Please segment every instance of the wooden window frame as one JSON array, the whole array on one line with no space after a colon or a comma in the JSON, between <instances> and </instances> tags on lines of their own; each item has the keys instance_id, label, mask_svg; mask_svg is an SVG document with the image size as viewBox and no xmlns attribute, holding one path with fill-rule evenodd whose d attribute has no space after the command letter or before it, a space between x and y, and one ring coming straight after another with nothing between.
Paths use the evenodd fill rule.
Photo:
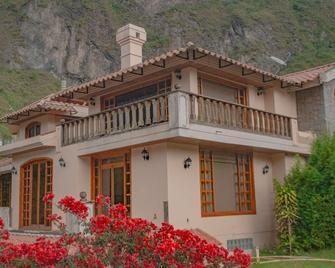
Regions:
<instances>
[{"instance_id":1,"label":"wooden window frame","mask_svg":"<svg viewBox=\"0 0 335 268\"><path fill-rule=\"evenodd\" d=\"M172 78L170 74L169 75L165 75L161 77L157 78L141 83L136 84L126 88L124 90L109 94L101 96L100 101L101 99L100 107L101 111L112 109L113 108L109 108L105 109L105 101L111 99L113 99L114 107L115 109L116 102L115 97L119 96L120 95L140 89L151 85L158 84L163 81L169 80L171 81L170 90L172 90ZM159 95L159 87L157 90L157 95Z\"/></svg>"},{"instance_id":2,"label":"wooden window frame","mask_svg":"<svg viewBox=\"0 0 335 268\"><path fill-rule=\"evenodd\" d=\"M199 73L198 80L198 94L204 96L203 80L207 80L207 81L219 84L236 90L235 99L236 103L241 105L248 106L249 102L248 94L249 90L247 86L243 86L238 84L236 84L233 82L227 81L223 79L216 76L214 76L202 73ZM245 103L241 103L241 100L243 96L244 102ZM243 95L242 96L241 91L243 91Z\"/></svg>"},{"instance_id":3,"label":"wooden window frame","mask_svg":"<svg viewBox=\"0 0 335 268\"><path fill-rule=\"evenodd\" d=\"M25 139L30 138L41 135L41 123L37 121L34 121L27 125L27 127L25 129ZM33 136L29 136L29 133L32 128L34 128L34 134ZM37 132L36 129L37 125L39 128L39 132L37 135L36 132Z\"/></svg>"},{"instance_id":4,"label":"wooden window frame","mask_svg":"<svg viewBox=\"0 0 335 268\"><path fill-rule=\"evenodd\" d=\"M213 168L213 158L212 151L209 150L211 165L210 165L212 177L210 180L212 183L212 196L211 200L214 212L210 212L204 211L203 207L208 200L203 201L203 195L207 196L207 188L204 192L202 185L203 185L202 176L203 172L205 175L206 170L202 171L202 166L206 166L201 164L204 159L204 150L199 150L199 162L200 188L201 216L204 217L227 216L242 215L256 215L256 206L255 187L254 178L253 159L253 155L250 153L235 153L236 163L238 169L238 157L243 156L248 157L249 161L249 168L248 172L250 177L249 180L250 188L250 202L251 208L250 210L234 211L215 211L215 180ZM235 198L240 198L241 192L239 189L237 192L235 190ZM240 177L238 174L237 179L238 187L240 184ZM244 184L245 182L245 171L241 174L244 174ZM237 206L241 206L241 202L238 202ZM236 170L237 174L240 170Z\"/></svg>"},{"instance_id":5,"label":"wooden window frame","mask_svg":"<svg viewBox=\"0 0 335 268\"><path fill-rule=\"evenodd\" d=\"M52 214L52 203L45 204L44 213L44 224L31 224L32 194L32 184L33 178L32 171L32 165L37 163L39 166L39 172L40 170L41 163L45 162L45 194L53 193L53 177L54 173L53 168L53 160L50 158L38 158L26 162L21 166L20 171L20 183L19 218L19 228L24 229L32 229L51 230L51 222L47 220L48 215ZM39 181L41 171L38 175L38 184L37 188L39 193L40 186L39 188L40 179ZM39 214L37 214L37 223L39 218ZM24 187L27 188L28 194L25 190ZM28 181L28 184L26 184L26 177Z\"/></svg>"}]
</instances>

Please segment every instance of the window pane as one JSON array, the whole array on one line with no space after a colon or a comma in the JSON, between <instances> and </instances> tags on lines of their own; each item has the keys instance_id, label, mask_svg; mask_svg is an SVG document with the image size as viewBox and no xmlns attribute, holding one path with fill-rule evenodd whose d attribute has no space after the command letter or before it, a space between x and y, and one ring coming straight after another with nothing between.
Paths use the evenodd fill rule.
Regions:
<instances>
[{"instance_id":1,"label":"window pane","mask_svg":"<svg viewBox=\"0 0 335 268\"><path fill-rule=\"evenodd\" d=\"M119 203L124 204L124 176L123 167L119 167L121 168L114 168L114 204L118 204Z\"/></svg>"},{"instance_id":2,"label":"window pane","mask_svg":"<svg viewBox=\"0 0 335 268\"><path fill-rule=\"evenodd\" d=\"M1 202L0 206L3 207L10 207L10 203L11 187L11 174L2 174L4 175L0 175L1 191L0 196L1 194Z\"/></svg>"},{"instance_id":3,"label":"window pane","mask_svg":"<svg viewBox=\"0 0 335 268\"><path fill-rule=\"evenodd\" d=\"M46 168L46 163L44 162L43 161L40 165L40 184L39 205L39 224L44 224L45 216L44 218L45 209L44 211L45 203L43 202L43 198L45 194L45 190Z\"/></svg>"},{"instance_id":4,"label":"window pane","mask_svg":"<svg viewBox=\"0 0 335 268\"><path fill-rule=\"evenodd\" d=\"M235 155L231 153L213 153L213 168L215 188L214 190L215 202L215 210L220 212L225 211L236 211L236 203L235 182L236 170Z\"/></svg>"},{"instance_id":5,"label":"window pane","mask_svg":"<svg viewBox=\"0 0 335 268\"><path fill-rule=\"evenodd\" d=\"M38 195L37 191L38 187L38 170L39 166L37 162L35 165L34 163L32 167L33 169L32 188L32 224L37 224L37 209Z\"/></svg>"},{"instance_id":6,"label":"window pane","mask_svg":"<svg viewBox=\"0 0 335 268\"><path fill-rule=\"evenodd\" d=\"M202 82L202 86L203 94L211 98L214 98L231 102L236 102L236 92L237 90L228 86L211 81L203 79Z\"/></svg>"},{"instance_id":7,"label":"window pane","mask_svg":"<svg viewBox=\"0 0 335 268\"><path fill-rule=\"evenodd\" d=\"M107 196L111 198L111 169L106 169L102 170L102 195ZM106 214L108 213L107 207L103 206L103 213Z\"/></svg>"},{"instance_id":8,"label":"window pane","mask_svg":"<svg viewBox=\"0 0 335 268\"><path fill-rule=\"evenodd\" d=\"M147 86L130 92L115 97L116 106L119 106L134 102L142 99L148 98L157 94L157 84L155 84L153 85Z\"/></svg>"}]
</instances>

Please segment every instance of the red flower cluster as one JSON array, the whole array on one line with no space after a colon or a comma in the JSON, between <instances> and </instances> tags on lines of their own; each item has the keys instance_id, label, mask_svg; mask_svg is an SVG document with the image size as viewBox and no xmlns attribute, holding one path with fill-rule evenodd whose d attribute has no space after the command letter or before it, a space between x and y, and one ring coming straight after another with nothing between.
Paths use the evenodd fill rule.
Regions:
<instances>
[{"instance_id":1,"label":"red flower cluster","mask_svg":"<svg viewBox=\"0 0 335 268\"><path fill-rule=\"evenodd\" d=\"M102 196L98 198L96 203L105 206L110 215L98 215L87 221L88 211L84 203L67 196L57 203L63 211L78 216L84 226L85 233L69 234L65 233L55 243L44 239L38 239L35 243L15 245L7 242L0 242L0 266L12 267L16 266L29 267L43 266L52 267L87 267L91 268L116 267L138 268L175 267L203 268L208 267L250 267L250 256L238 248L231 254L224 248L217 245L208 243L187 230L175 230L170 224L164 224L159 228L153 224L143 219L128 218L126 207L119 205L110 207L109 200ZM61 217L57 215L50 215L49 220L56 222L62 227ZM0 220L0 227L3 231L3 222Z\"/></svg>"},{"instance_id":2,"label":"red flower cluster","mask_svg":"<svg viewBox=\"0 0 335 268\"><path fill-rule=\"evenodd\" d=\"M35 243L29 244L24 243L16 245L9 243L0 243L0 264L1 264L7 267L15 267L13 266L28 267L45 266L49 267L59 263L67 257L68 253L67 248L62 245L57 241L56 242L52 242L43 238L39 238ZM19 265L20 263L26 265Z\"/></svg>"},{"instance_id":3,"label":"red flower cluster","mask_svg":"<svg viewBox=\"0 0 335 268\"><path fill-rule=\"evenodd\" d=\"M58 202L58 204L59 208L65 212L71 213L78 217L82 219L86 219L88 216L88 209L86 205L82 202L78 200L77 200L71 196L66 196Z\"/></svg>"},{"instance_id":4,"label":"red flower cluster","mask_svg":"<svg viewBox=\"0 0 335 268\"><path fill-rule=\"evenodd\" d=\"M110 197L102 195L98 195L96 198L95 203L99 206L109 206L110 204Z\"/></svg>"},{"instance_id":5,"label":"red flower cluster","mask_svg":"<svg viewBox=\"0 0 335 268\"><path fill-rule=\"evenodd\" d=\"M54 196L54 194L50 193L48 194L47 194L43 197L43 201L44 203L48 203L48 202L53 200Z\"/></svg>"},{"instance_id":6,"label":"red flower cluster","mask_svg":"<svg viewBox=\"0 0 335 268\"><path fill-rule=\"evenodd\" d=\"M0 218L0 238L3 240L8 240L9 238L9 232L6 230L4 230L4 223L2 218Z\"/></svg>"}]
</instances>

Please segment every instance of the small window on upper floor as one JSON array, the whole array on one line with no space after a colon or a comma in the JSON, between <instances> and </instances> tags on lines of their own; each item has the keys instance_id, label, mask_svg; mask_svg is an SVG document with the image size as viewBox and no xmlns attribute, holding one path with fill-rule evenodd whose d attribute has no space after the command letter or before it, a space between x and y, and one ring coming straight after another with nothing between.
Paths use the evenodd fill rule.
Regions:
<instances>
[{"instance_id":1,"label":"small window on upper floor","mask_svg":"<svg viewBox=\"0 0 335 268\"><path fill-rule=\"evenodd\" d=\"M25 133L25 137L28 138L34 137L40 135L41 133L41 124L38 122L32 122L34 123L30 123L26 128Z\"/></svg>"},{"instance_id":2,"label":"small window on upper floor","mask_svg":"<svg viewBox=\"0 0 335 268\"><path fill-rule=\"evenodd\" d=\"M204 78L199 77L198 80L198 90L200 95L203 95L207 97L225 101L239 104L244 105L248 105L246 88L241 87L236 85L236 86L226 84L222 81L216 80L216 81Z\"/></svg>"}]
</instances>

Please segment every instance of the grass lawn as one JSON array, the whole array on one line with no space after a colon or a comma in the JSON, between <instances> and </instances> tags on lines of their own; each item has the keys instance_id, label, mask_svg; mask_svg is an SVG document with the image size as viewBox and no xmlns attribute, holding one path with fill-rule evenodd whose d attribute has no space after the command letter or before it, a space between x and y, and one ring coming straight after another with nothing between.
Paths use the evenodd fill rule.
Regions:
<instances>
[{"instance_id":1,"label":"grass lawn","mask_svg":"<svg viewBox=\"0 0 335 268\"><path fill-rule=\"evenodd\" d=\"M335 266L335 262L317 261L289 261L281 260L283 261L273 263L269 263L257 264L252 265L252 268L287 268L314 268L318 267L327 268L334 268ZM335 249L329 249L325 250L322 250L308 253L304 254L304 256L315 257L313 258L331 259L335 260Z\"/></svg>"}]
</instances>

